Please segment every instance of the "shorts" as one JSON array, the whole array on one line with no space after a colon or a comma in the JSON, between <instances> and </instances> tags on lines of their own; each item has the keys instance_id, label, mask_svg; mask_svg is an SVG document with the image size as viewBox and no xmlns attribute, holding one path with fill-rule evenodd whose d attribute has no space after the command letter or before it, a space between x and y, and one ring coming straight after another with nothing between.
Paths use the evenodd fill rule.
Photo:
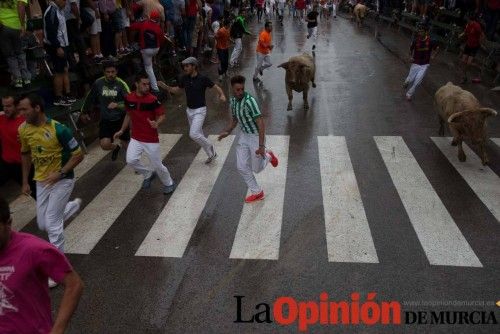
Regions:
<instances>
[{"instance_id":1,"label":"shorts","mask_svg":"<svg viewBox=\"0 0 500 334\"><path fill-rule=\"evenodd\" d=\"M479 46L477 47L470 47L466 45L464 49L464 50L463 54L472 57L474 57L477 53L480 48Z\"/></svg>"},{"instance_id":2,"label":"shorts","mask_svg":"<svg viewBox=\"0 0 500 334\"><path fill-rule=\"evenodd\" d=\"M123 119L122 119L115 121L111 121L103 119L99 122L99 139L108 138L113 139L114 134L120 130L122 126L123 122ZM123 134L123 135L119 137L121 140L128 141L130 140L130 133L128 128Z\"/></svg>"},{"instance_id":3,"label":"shorts","mask_svg":"<svg viewBox=\"0 0 500 334\"><path fill-rule=\"evenodd\" d=\"M85 8L85 9L94 19L93 23L92 24L89 29L89 33L92 35L97 35L97 34L102 32L101 21L100 19L96 19L95 13L94 10L88 7Z\"/></svg>"},{"instance_id":4,"label":"shorts","mask_svg":"<svg viewBox=\"0 0 500 334\"><path fill-rule=\"evenodd\" d=\"M110 17L114 31L117 32L123 31L125 27L125 23L123 18L122 13L120 10L114 10L116 11L111 14L110 13Z\"/></svg>"},{"instance_id":5,"label":"shorts","mask_svg":"<svg viewBox=\"0 0 500 334\"><path fill-rule=\"evenodd\" d=\"M127 14L127 10L125 8L121 8L119 11L121 12L123 23L124 28L126 28L130 27L130 20Z\"/></svg>"},{"instance_id":6,"label":"shorts","mask_svg":"<svg viewBox=\"0 0 500 334\"><path fill-rule=\"evenodd\" d=\"M68 56L67 47L63 47L64 52L64 56L60 58L57 54L57 48L54 47L46 44L45 47L46 50L50 60L51 60L53 68L53 71L58 74L61 74L66 72L69 66L68 60Z\"/></svg>"}]
</instances>

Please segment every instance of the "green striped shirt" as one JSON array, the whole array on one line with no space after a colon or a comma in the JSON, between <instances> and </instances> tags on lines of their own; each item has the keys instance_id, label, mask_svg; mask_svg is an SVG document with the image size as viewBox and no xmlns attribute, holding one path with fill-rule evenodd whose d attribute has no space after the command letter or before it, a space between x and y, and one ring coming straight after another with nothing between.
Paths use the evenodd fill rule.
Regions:
<instances>
[{"instance_id":1,"label":"green striped shirt","mask_svg":"<svg viewBox=\"0 0 500 334\"><path fill-rule=\"evenodd\" d=\"M243 98L239 100L233 96L230 99L230 105L232 113L232 117L236 119L240 125L242 131L248 134L259 134L258 126L255 119L261 116L261 113L254 97L249 94L245 91Z\"/></svg>"}]
</instances>

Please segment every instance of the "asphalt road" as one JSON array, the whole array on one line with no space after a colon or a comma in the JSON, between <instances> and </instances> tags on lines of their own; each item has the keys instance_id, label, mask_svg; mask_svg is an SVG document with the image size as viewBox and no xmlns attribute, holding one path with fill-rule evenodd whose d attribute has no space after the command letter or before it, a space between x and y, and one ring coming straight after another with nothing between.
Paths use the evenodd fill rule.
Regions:
<instances>
[{"instance_id":1,"label":"asphalt road","mask_svg":"<svg viewBox=\"0 0 500 334\"><path fill-rule=\"evenodd\" d=\"M272 323L237 323L237 295L243 296L242 321L265 309L262 303L272 305L279 296L290 296L299 301L319 301L320 292L327 292L331 301L351 301L351 293L359 292L361 305L369 292L377 292L376 302L397 301L401 304L402 325L311 325L310 332L351 332L492 333L498 331L498 325L405 325L405 311L493 311L500 322L500 309L490 304L500 299L500 186L500 147L490 140L488 147L491 162L488 170L474 163L474 154L469 155L465 171L458 169L451 160L457 152L446 155L430 137L437 137L438 121L432 106L433 88L455 78L447 68L436 64L411 103L405 100L401 85L409 66L377 41L371 28L359 29L343 18L320 23L316 54L317 87L310 92L310 110L303 111L301 95L294 93L293 111L286 111L287 101L284 84L285 70L275 67L292 56L311 49L312 42L306 39L306 27L287 17L284 27L274 24L272 61L274 66L264 72L263 84L254 86L251 79L255 62L255 36L245 38L240 72L248 78L247 91L257 97L265 118L267 131L283 154L280 167L262 172L268 198L250 209L242 202L247 190L236 169L235 145L217 146L222 155L215 166L204 170L196 159L199 149L189 138L183 97L177 97L167 102L168 117L161 133L183 135L173 139L165 161L179 187L172 196L163 196L158 182L148 191L130 192L130 184L140 181L129 170L125 182L114 179L126 170L123 155L114 164L107 156L99 161L78 180L73 194L84 200L83 218L68 225L91 223L72 235L88 241L88 235L103 230L86 254L67 254L85 282L86 290L71 324L70 333L288 333L297 331L297 321L287 327ZM187 245L178 244L181 256L135 256L148 234L153 243L157 235L152 230L161 214L160 228L169 238L163 244L166 250L187 235ZM207 134L218 134L229 119L227 105L217 101L213 91L207 94L209 110L204 129ZM500 138L500 121L498 117L489 123L490 137ZM216 65L206 63L201 70L216 80ZM493 100L485 89L479 97L490 107ZM486 305L460 306L456 301L481 301ZM58 304L63 289L53 290L54 305ZM186 228L184 217L199 217ZM32 221L24 230L38 234ZM102 190L114 181L107 193L99 197ZM250 26L256 34L259 27L254 21ZM247 247L259 249L256 254L249 253ZM101 228L109 215L109 228ZM409 306L406 302L421 302L425 304ZM240 226L248 223L246 233ZM266 215L257 216L261 208Z\"/></svg>"}]
</instances>

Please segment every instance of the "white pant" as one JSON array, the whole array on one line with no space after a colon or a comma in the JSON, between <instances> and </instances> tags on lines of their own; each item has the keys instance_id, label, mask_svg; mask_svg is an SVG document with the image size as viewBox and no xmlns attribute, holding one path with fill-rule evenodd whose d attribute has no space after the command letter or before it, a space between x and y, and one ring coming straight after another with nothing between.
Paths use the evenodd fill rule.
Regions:
<instances>
[{"instance_id":1,"label":"white pant","mask_svg":"<svg viewBox=\"0 0 500 334\"><path fill-rule=\"evenodd\" d=\"M207 108L205 107L195 109L187 108L186 112L187 114L188 120L190 127L189 134L190 138L200 145L210 158L213 154L213 145L204 134L202 128L206 116Z\"/></svg>"},{"instance_id":2,"label":"white pant","mask_svg":"<svg viewBox=\"0 0 500 334\"><path fill-rule=\"evenodd\" d=\"M146 178L150 177L153 171L157 174L163 184L169 186L174 183L166 166L163 165L160 152L160 143L146 143L138 141L132 138L129 142L126 157L127 164ZM145 152L150 161L150 166L145 166L140 160L143 152Z\"/></svg>"},{"instance_id":3,"label":"white pant","mask_svg":"<svg viewBox=\"0 0 500 334\"><path fill-rule=\"evenodd\" d=\"M159 52L159 48L155 48L153 49L142 49L141 52L145 69L146 72L150 81L150 85L152 90L155 91L159 91L159 90L153 68L153 57Z\"/></svg>"},{"instance_id":4,"label":"white pant","mask_svg":"<svg viewBox=\"0 0 500 334\"><path fill-rule=\"evenodd\" d=\"M270 158L267 153L265 159L255 153L259 146L259 134L247 134L242 132L239 138L238 145L236 150L237 160L237 169L253 195L262 191L255 178L254 173L259 173L264 170Z\"/></svg>"},{"instance_id":5,"label":"white pant","mask_svg":"<svg viewBox=\"0 0 500 334\"><path fill-rule=\"evenodd\" d=\"M257 77L260 71L272 66L272 65L269 54L263 54L259 52L256 53L257 59L257 63L254 74L254 78L258 78Z\"/></svg>"},{"instance_id":6,"label":"white pant","mask_svg":"<svg viewBox=\"0 0 500 334\"><path fill-rule=\"evenodd\" d=\"M429 66L429 64L424 65L412 64L407 78L406 77L405 83L411 85L409 89L406 94L407 97L412 97L415 92L415 90L417 87L422 81Z\"/></svg>"},{"instance_id":7,"label":"white pant","mask_svg":"<svg viewBox=\"0 0 500 334\"><path fill-rule=\"evenodd\" d=\"M229 65L231 66L235 66L239 59L240 55L242 51L242 40L241 38L237 38L234 40L235 44L232 53L231 52L231 57Z\"/></svg>"},{"instance_id":8,"label":"white pant","mask_svg":"<svg viewBox=\"0 0 500 334\"><path fill-rule=\"evenodd\" d=\"M312 35L312 37L315 43L317 39L317 25L316 27L308 28L308 37L309 39Z\"/></svg>"},{"instance_id":9,"label":"white pant","mask_svg":"<svg viewBox=\"0 0 500 334\"><path fill-rule=\"evenodd\" d=\"M74 179L63 179L50 186L46 186L46 184L41 182L36 182L37 192L37 197L36 201L37 211L37 224L39 229L48 233L49 241L62 252L64 252L64 221L75 211L70 210L72 205L68 201L74 187Z\"/></svg>"}]
</instances>

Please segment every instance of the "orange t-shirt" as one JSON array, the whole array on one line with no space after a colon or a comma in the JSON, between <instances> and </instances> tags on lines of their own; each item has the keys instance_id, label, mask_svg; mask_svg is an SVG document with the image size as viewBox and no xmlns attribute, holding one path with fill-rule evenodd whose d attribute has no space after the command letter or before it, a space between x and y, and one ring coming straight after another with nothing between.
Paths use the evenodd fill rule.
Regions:
<instances>
[{"instance_id":1,"label":"orange t-shirt","mask_svg":"<svg viewBox=\"0 0 500 334\"><path fill-rule=\"evenodd\" d=\"M215 36L216 40L216 48L219 49L228 49L229 47L230 34L229 30L225 27L221 27L217 32Z\"/></svg>"},{"instance_id":2,"label":"orange t-shirt","mask_svg":"<svg viewBox=\"0 0 500 334\"><path fill-rule=\"evenodd\" d=\"M269 54L270 52L270 47L272 40L271 33L267 32L265 29L260 32L258 41L256 51L262 54Z\"/></svg>"}]
</instances>

